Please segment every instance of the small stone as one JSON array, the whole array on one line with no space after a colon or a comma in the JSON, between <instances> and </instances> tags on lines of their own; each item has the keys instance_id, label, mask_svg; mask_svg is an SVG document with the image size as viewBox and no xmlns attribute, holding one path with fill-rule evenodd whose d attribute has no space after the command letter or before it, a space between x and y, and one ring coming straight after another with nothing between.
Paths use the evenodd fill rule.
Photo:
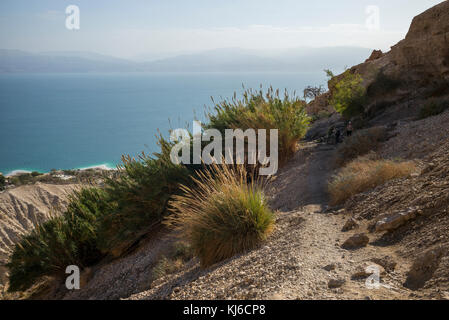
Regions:
<instances>
[{"instance_id":1,"label":"small stone","mask_svg":"<svg viewBox=\"0 0 449 320\"><path fill-rule=\"evenodd\" d=\"M330 263L332 264L329 264L323 267L323 269L327 271L331 271L336 269L336 265L334 263Z\"/></svg>"},{"instance_id":2,"label":"small stone","mask_svg":"<svg viewBox=\"0 0 449 320\"><path fill-rule=\"evenodd\" d=\"M342 286L343 286L346 281L346 280L342 278L339 278L335 279L330 279L328 282L328 288L338 288Z\"/></svg>"},{"instance_id":3,"label":"small stone","mask_svg":"<svg viewBox=\"0 0 449 320\"><path fill-rule=\"evenodd\" d=\"M381 266L377 264L370 262L364 262L357 267L356 271L352 274L351 278L354 279L366 278L372 275L373 274L385 275L386 274L385 269Z\"/></svg>"},{"instance_id":4,"label":"small stone","mask_svg":"<svg viewBox=\"0 0 449 320\"><path fill-rule=\"evenodd\" d=\"M381 258L374 258L369 260L383 267L387 272L393 272L397 264L392 257L387 255Z\"/></svg>"},{"instance_id":5,"label":"small stone","mask_svg":"<svg viewBox=\"0 0 449 320\"><path fill-rule=\"evenodd\" d=\"M366 234L362 233L361 233L353 235L349 238L343 243L341 247L345 249L355 249L359 248L364 247L369 243L369 238Z\"/></svg>"},{"instance_id":6,"label":"small stone","mask_svg":"<svg viewBox=\"0 0 449 320\"><path fill-rule=\"evenodd\" d=\"M342 228L342 232L346 232L354 229L358 227L358 225L356 221L352 218L348 219Z\"/></svg>"}]
</instances>

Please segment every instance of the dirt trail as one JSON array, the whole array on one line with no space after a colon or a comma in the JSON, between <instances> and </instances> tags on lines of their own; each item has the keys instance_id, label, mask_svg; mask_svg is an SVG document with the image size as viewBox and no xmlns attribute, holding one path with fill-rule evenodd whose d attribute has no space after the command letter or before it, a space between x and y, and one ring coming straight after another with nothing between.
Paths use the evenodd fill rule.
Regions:
<instances>
[{"instance_id":1,"label":"dirt trail","mask_svg":"<svg viewBox=\"0 0 449 320\"><path fill-rule=\"evenodd\" d=\"M364 226L360 226L358 230L342 233L341 229L348 218L342 213L325 211L328 198L326 184L332 172L332 160L335 149L331 146L307 143L279 173L275 181L271 183L267 191L272 207L278 211L275 231L269 239L262 247L223 262L207 270L201 270L197 262L192 261L183 271L165 277L153 283L149 290L133 295L129 299L408 299L414 295L403 287L405 270L409 267L408 263L399 260L394 253L394 247L383 247L373 245L375 239L370 239L370 244L363 248L351 251L341 248L341 244L352 235L364 231ZM379 289L368 289L365 284L366 278L352 280L351 276L373 258L381 258L388 255L398 264L396 270L381 276L381 284ZM339 283L336 288L329 288L329 283L333 280ZM333 267L324 268L329 265Z\"/></svg>"}]
</instances>

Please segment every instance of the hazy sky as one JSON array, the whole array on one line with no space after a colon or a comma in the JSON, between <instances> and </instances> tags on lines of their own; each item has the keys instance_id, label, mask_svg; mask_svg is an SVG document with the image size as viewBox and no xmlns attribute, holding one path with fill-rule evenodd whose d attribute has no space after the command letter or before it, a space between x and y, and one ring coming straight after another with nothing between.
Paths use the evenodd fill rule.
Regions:
<instances>
[{"instance_id":1,"label":"hazy sky","mask_svg":"<svg viewBox=\"0 0 449 320\"><path fill-rule=\"evenodd\" d=\"M404 37L414 16L442 1L438 0L315 0L309 1L293 0L71 0L0 0L0 48L33 51L91 51L121 57L131 58L143 55L156 57L171 53L189 52L228 47L239 47L249 49L274 49L307 46L340 46L347 45L386 49ZM80 30L68 30L65 26L66 15L65 10L68 5L77 5L80 10ZM379 10L379 29L372 28L375 17L372 10L367 14L367 6L377 6ZM367 18L372 29L367 28Z\"/></svg>"}]
</instances>

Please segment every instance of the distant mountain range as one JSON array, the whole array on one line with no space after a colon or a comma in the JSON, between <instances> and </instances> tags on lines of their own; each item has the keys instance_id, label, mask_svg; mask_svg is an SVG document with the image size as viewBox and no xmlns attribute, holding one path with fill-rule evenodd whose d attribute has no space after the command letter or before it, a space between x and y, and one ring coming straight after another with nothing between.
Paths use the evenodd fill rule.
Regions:
<instances>
[{"instance_id":1,"label":"distant mountain range","mask_svg":"<svg viewBox=\"0 0 449 320\"><path fill-rule=\"evenodd\" d=\"M0 73L73 72L79 73L90 72L309 72L320 71L326 68L342 70L345 66L351 66L362 62L371 54L372 49L356 47L327 47L325 48L300 48L267 52L234 48L218 49L197 53L185 54L153 61L145 62L122 59L94 53L69 51L33 53L23 51L0 49Z\"/></svg>"}]
</instances>

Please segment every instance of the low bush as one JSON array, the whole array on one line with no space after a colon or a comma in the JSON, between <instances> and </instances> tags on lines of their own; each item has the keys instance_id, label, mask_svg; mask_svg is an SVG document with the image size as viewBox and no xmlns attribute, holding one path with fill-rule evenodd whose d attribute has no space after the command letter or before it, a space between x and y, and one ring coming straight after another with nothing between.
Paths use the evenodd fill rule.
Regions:
<instances>
[{"instance_id":1,"label":"low bush","mask_svg":"<svg viewBox=\"0 0 449 320\"><path fill-rule=\"evenodd\" d=\"M341 143L337 149L336 162L336 166L341 166L350 161L371 151L375 151L377 149L381 142L385 141L387 137L387 128L379 126L357 131L351 136L346 138L342 144Z\"/></svg>"},{"instance_id":2,"label":"low bush","mask_svg":"<svg viewBox=\"0 0 449 320\"><path fill-rule=\"evenodd\" d=\"M431 100L422 107L419 114L419 119L422 119L440 114L444 112L445 110L449 109L449 100L443 100L437 101L439 100Z\"/></svg>"},{"instance_id":3,"label":"low bush","mask_svg":"<svg viewBox=\"0 0 449 320\"><path fill-rule=\"evenodd\" d=\"M160 137L159 142L162 151L152 157L142 153L137 159L127 156L122 157L123 164L119 167L120 175L118 179L112 178L106 179L106 190L110 197L117 205L117 209L102 218L100 230L100 247L105 251L120 251L128 246L143 234L151 230L151 227L160 223L167 212L167 203L171 196L180 192L179 184L189 184L191 172L185 166L173 164L170 159L171 144Z\"/></svg>"},{"instance_id":4,"label":"low bush","mask_svg":"<svg viewBox=\"0 0 449 320\"><path fill-rule=\"evenodd\" d=\"M348 199L354 195L376 187L383 184L389 180L408 176L416 170L416 165L412 162L401 162L389 160L372 160L362 157L349 163L348 165L341 169L339 173L333 177L329 183L328 187L331 198L331 204L335 205L343 203Z\"/></svg>"},{"instance_id":5,"label":"low bush","mask_svg":"<svg viewBox=\"0 0 449 320\"><path fill-rule=\"evenodd\" d=\"M330 86L331 97L329 102L335 109L339 113L344 117L348 119L363 113L366 100L366 88L362 85L363 79L359 74L352 73L350 70L346 70L340 78L331 78L329 82ZM328 77L333 77L333 74L328 71Z\"/></svg>"},{"instance_id":6,"label":"low bush","mask_svg":"<svg viewBox=\"0 0 449 320\"><path fill-rule=\"evenodd\" d=\"M10 271L9 280L9 291L22 291L27 289L40 278L47 275L62 275L68 265L76 265L82 268L99 261L103 256L97 247L97 231L99 219L104 215L114 210L115 206L110 202L106 193L98 188L84 188L71 194L69 205L63 215L53 218L38 226L30 233L22 238L16 245L7 265Z\"/></svg>"},{"instance_id":7,"label":"low bush","mask_svg":"<svg viewBox=\"0 0 449 320\"><path fill-rule=\"evenodd\" d=\"M0 176L0 191L3 190L4 190L6 183L6 179L1 173Z\"/></svg>"},{"instance_id":8,"label":"low bush","mask_svg":"<svg viewBox=\"0 0 449 320\"><path fill-rule=\"evenodd\" d=\"M202 266L207 267L213 264L253 248L260 244L273 229L274 221L274 216L267 204L262 189L262 183L259 179L248 181L244 166L233 167L212 165L209 170L201 172L198 178L193 179L195 183L194 187L183 186L184 195L175 196L170 205L174 213L167 218L166 223L178 230L182 238L189 242L195 255L199 257Z\"/></svg>"},{"instance_id":9,"label":"low bush","mask_svg":"<svg viewBox=\"0 0 449 320\"><path fill-rule=\"evenodd\" d=\"M223 135L225 129L278 129L279 148L278 150L280 163L284 163L296 150L298 141L304 137L309 127L311 119L306 113L304 101L295 96L290 96L286 90L283 96L280 95L279 90L274 90L270 87L266 93L262 91L257 92L250 90L246 90L243 95L243 99L239 100L235 98L231 100L224 100L214 106L213 112L207 115L210 121L206 128L211 128L218 129ZM269 144L269 134L267 134L267 147Z\"/></svg>"}]
</instances>

